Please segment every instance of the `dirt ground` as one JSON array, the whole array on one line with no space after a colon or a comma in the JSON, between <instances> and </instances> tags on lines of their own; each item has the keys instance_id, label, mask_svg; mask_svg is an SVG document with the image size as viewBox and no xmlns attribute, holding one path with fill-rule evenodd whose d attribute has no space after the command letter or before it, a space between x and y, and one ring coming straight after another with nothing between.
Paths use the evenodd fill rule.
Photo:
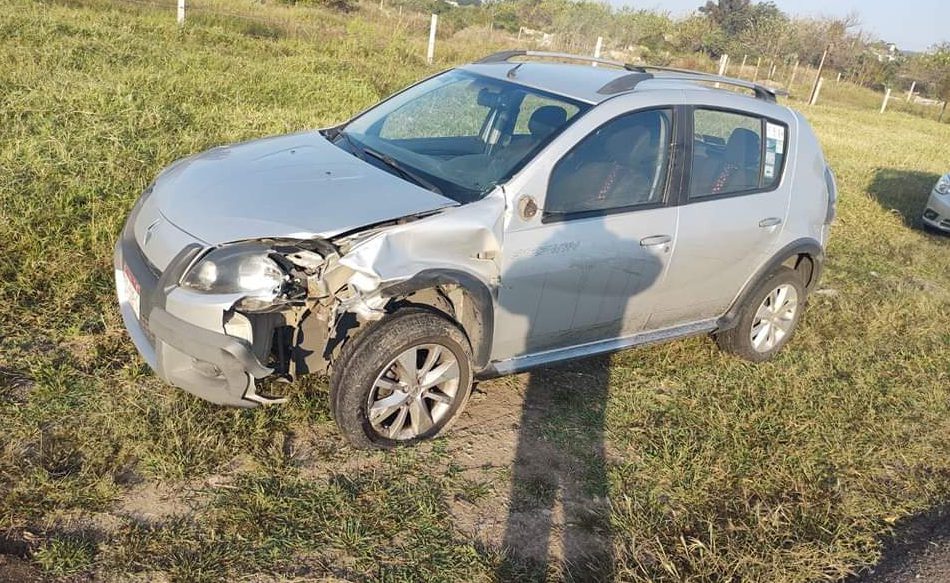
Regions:
<instances>
[{"instance_id":1,"label":"dirt ground","mask_svg":"<svg viewBox=\"0 0 950 583\"><path fill-rule=\"evenodd\" d=\"M506 547L515 551L518 560L544 566L551 574L569 575L576 580L609 580L612 555L608 518L609 501L603 469L609 452L602 432L589 433L590 418L603 414L604 399L588 399L564 415L564 403L556 397L579 383L606 389L607 362L578 367L567 366L480 383L446 443L453 468L444 468L461 474L472 485L471 494L457 495L448 502L457 529L489 548ZM950 582L950 510L943 509L900 525L891 541L886 542L882 562L850 579L845 583ZM224 473L204 478L199 484L132 483L110 512L98 513L89 526L106 535L118 517L157 523L170 516L200 513L204 498L199 492L228 485L230 478L244 470L249 461L237 458ZM373 457L349 456L334 445L339 442L328 427L306 427L287 437L283 446L293 452L303 474L319 480L344 467L348 469L370 469L374 463ZM14 581L28 583L45 580L41 571L28 560L27 545L0 541L0 582ZM588 428L586 434L571 431L578 409Z\"/></svg>"}]
</instances>

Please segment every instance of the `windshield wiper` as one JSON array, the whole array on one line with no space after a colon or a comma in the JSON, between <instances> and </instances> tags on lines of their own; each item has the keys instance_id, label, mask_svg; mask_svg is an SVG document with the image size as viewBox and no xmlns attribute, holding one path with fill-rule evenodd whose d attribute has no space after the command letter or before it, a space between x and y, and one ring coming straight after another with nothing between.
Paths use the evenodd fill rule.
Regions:
<instances>
[{"instance_id":1,"label":"windshield wiper","mask_svg":"<svg viewBox=\"0 0 950 583\"><path fill-rule=\"evenodd\" d=\"M354 155L363 160L365 159L362 153L362 149L358 146L356 144L345 131L340 130L333 138L341 138Z\"/></svg>"},{"instance_id":2,"label":"windshield wiper","mask_svg":"<svg viewBox=\"0 0 950 583\"><path fill-rule=\"evenodd\" d=\"M445 195L440 188L418 174L406 168L388 155L378 152L370 148L363 147L362 152L382 162L389 167L395 170L405 178L415 183L440 195Z\"/></svg>"}]
</instances>

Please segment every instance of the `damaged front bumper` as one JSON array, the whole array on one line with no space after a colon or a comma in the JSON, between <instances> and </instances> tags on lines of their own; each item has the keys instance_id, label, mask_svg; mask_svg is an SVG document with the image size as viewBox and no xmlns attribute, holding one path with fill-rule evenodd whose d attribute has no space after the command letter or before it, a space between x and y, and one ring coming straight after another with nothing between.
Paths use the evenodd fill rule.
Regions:
<instances>
[{"instance_id":1,"label":"damaged front bumper","mask_svg":"<svg viewBox=\"0 0 950 583\"><path fill-rule=\"evenodd\" d=\"M135 241L131 228L127 226L116 245L114 261L117 294L124 323L139 352L160 378L201 398L218 404L242 407L253 407L260 404L280 401L257 394L255 380L271 375L274 371L262 363L247 339L217 331L224 328L222 307L213 305L199 306L205 315L196 317L196 306L185 306L179 298L170 297L175 291L177 280L201 249L198 245L186 247L161 275L150 266ZM172 312L187 313L189 322Z\"/></svg>"}]
</instances>

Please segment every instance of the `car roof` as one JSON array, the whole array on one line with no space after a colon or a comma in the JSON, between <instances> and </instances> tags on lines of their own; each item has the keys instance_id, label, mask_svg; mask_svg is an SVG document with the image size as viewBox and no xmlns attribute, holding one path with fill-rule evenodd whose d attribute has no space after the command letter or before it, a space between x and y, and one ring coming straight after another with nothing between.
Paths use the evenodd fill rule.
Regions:
<instances>
[{"instance_id":1,"label":"car roof","mask_svg":"<svg viewBox=\"0 0 950 583\"><path fill-rule=\"evenodd\" d=\"M591 66L599 63L581 64L558 62L513 61L479 62L463 65L460 69L488 77L515 83L595 105L619 94L633 91L678 89L683 90L710 91L729 94L740 100L755 98L734 91L713 87L708 84L724 78L697 73L693 79L687 78L680 74L660 70L647 72L610 66Z\"/></svg>"},{"instance_id":2,"label":"car roof","mask_svg":"<svg viewBox=\"0 0 950 583\"><path fill-rule=\"evenodd\" d=\"M611 96L597 93L602 87L631 72L609 67L558 63L521 62L507 63L465 64L462 69L488 77L499 79L554 93L592 104L598 103ZM508 73L517 67L512 76Z\"/></svg>"}]
</instances>

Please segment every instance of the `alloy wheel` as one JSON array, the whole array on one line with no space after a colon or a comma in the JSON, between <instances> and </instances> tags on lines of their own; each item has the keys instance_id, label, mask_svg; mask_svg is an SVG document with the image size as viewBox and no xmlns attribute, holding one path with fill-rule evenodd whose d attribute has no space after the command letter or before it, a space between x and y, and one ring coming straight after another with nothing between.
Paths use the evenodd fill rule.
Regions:
<instances>
[{"instance_id":1,"label":"alloy wheel","mask_svg":"<svg viewBox=\"0 0 950 583\"><path fill-rule=\"evenodd\" d=\"M795 287L790 284L782 284L771 291L764 299L754 316L750 333L750 338L753 349L761 353L769 352L781 343L792 331L799 306L798 293Z\"/></svg>"},{"instance_id":2,"label":"alloy wheel","mask_svg":"<svg viewBox=\"0 0 950 583\"><path fill-rule=\"evenodd\" d=\"M367 416L373 430L384 438L400 441L411 440L429 431L446 417L452 409L459 392L460 370L458 360L451 350L439 344L422 344L405 350L390 362L377 377L369 394L367 405Z\"/></svg>"}]
</instances>

